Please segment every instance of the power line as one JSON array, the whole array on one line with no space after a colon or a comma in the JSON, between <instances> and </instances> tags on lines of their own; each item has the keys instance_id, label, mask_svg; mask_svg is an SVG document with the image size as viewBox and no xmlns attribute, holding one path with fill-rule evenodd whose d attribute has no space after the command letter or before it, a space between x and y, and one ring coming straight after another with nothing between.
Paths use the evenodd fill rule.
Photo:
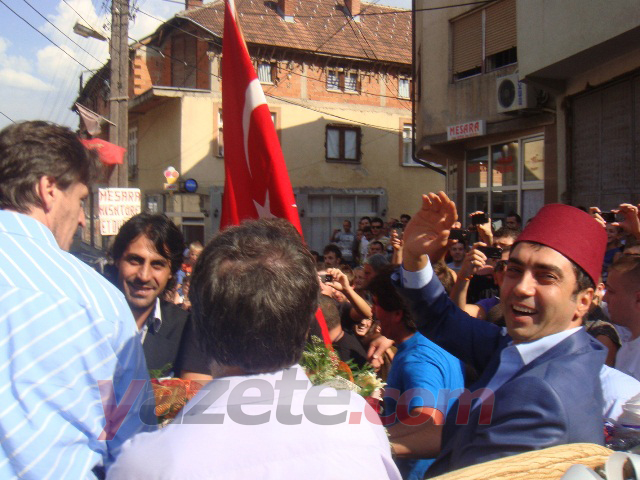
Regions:
<instances>
[{"instance_id":1,"label":"power line","mask_svg":"<svg viewBox=\"0 0 640 480\"><path fill-rule=\"evenodd\" d=\"M0 0L0 3L3 5L22 20L33 29L45 38L52 44L60 50L75 62L84 68L84 69L89 70L89 68L83 64L78 60L62 48L56 43L43 33L41 32L24 18L12 9L2 0Z\"/></svg>"},{"instance_id":2,"label":"power line","mask_svg":"<svg viewBox=\"0 0 640 480\"><path fill-rule=\"evenodd\" d=\"M82 20L86 23L86 25L93 29L97 31L97 29L92 26L91 23L86 20L71 4L66 1L68 0L62 0L65 4L71 8L79 17ZM106 4L103 4L103 8L105 5Z\"/></svg>"},{"instance_id":3,"label":"power line","mask_svg":"<svg viewBox=\"0 0 640 480\"><path fill-rule=\"evenodd\" d=\"M61 30L54 24L49 20L39 11L32 5L26 0L23 0L26 4L48 23L54 27L54 28L82 50L88 54L95 60L100 63L101 61L76 42Z\"/></svg>"},{"instance_id":4,"label":"power line","mask_svg":"<svg viewBox=\"0 0 640 480\"><path fill-rule=\"evenodd\" d=\"M13 123L17 123L7 115L5 114L1 111L0 110L0 114L4 116L6 118Z\"/></svg>"}]
</instances>

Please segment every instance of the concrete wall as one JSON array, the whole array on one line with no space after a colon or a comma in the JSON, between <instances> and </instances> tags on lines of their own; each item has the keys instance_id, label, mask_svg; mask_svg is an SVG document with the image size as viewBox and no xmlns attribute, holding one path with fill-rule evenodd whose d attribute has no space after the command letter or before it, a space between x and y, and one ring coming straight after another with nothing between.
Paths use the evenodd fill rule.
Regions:
<instances>
[{"instance_id":1,"label":"concrete wall","mask_svg":"<svg viewBox=\"0 0 640 480\"><path fill-rule=\"evenodd\" d=\"M139 187L145 192L155 192L162 191L164 181L163 172L169 165L179 169L180 165L181 112L181 103L179 98L172 98L153 110L149 111L146 115L135 118L130 118L129 124L130 128L137 126L138 130L138 150L137 155L139 168L137 179L129 184L133 187Z\"/></svg>"},{"instance_id":2,"label":"concrete wall","mask_svg":"<svg viewBox=\"0 0 640 480\"><path fill-rule=\"evenodd\" d=\"M637 0L615 0L611 1L593 0L517 0L518 47L519 69L522 77L537 71L603 43L617 36L634 29L640 25L640 5Z\"/></svg>"}]
</instances>

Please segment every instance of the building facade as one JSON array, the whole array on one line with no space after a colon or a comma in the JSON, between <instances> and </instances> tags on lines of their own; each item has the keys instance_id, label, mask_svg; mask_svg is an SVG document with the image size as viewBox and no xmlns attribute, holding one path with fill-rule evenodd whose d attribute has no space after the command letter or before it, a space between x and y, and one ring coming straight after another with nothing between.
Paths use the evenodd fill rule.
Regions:
<instances>
[{"instance_id":1,"label":"building facade","mask_svg":"<svg viewBox=\"0 0 640 480\"><path fill-rule=\"evenodd\" d=\"M511 210L520 213L526 222L544 203L561 202L587 207L595 205L607 211L623 201L639 202L640 191L635 180L640 169L640 153L637 118L640 111L640 12L634 0L617 0L604 4L595 0L499 0L478 6L457 7L416 13L417 125L417 156L448 166L447 189L466 216L477 209L488 212L494 220L504 218ZM432 6L423 0L417 0L417 9ZM446 1L441 4L454 5L460 2Z\"/></svg>"},{"instance_id":2,"label":"building facade","mask_svg":"<svg viewBox=\"0 0 640 480\"><path fill-rule=\"evenodd\" d=\"M402 213L412 213L419 204L419 193L445 188L443 176L413 160L411 153L413 130L412 122L411 11L348 0L344 3L331 1L283 0L276 2L237 1L238 19L263 88L280 139L299 210L305 237L313 249L321 249L328 241L334 228L340 228L344 219L351 219L355 224L361 215L397 217ZM220 69L223 37L224 2L203 3L191 0L187 9L165 23L152 35L132 46L129 112L129 161L130 185L141 188L145 202L142 209L167 213L181 226L188 240L205 240L218 229L224 183L224 142ZM195 179L199 186L195 193L163 191L163 171L170 165L181 173L180 180ZM83 104L99 108L99 97L86 86Z\"/></svg>"}]
</instances>

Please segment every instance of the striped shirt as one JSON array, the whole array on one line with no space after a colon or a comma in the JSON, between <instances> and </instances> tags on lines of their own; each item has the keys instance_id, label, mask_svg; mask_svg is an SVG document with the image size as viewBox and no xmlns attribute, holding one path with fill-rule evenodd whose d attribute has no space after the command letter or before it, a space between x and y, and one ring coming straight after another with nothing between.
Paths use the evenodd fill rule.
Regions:
<instances>
[{"instance_id":1,"label":"striped shirt","mask_svg":"<svg viewBox=\"0 0 640 480\"><path fill-rule=\"evenodd\" d=\"M29 216L0 210L0 478L57 479L93 478L92 470L95 465L109 466L124 441L139 431L149 429L141 419L140 406L145 399L148 377L143 351L129 307L119 291L96 272L70 254L60 249L52 233L46 226ZM108 418L109 426L104 433Z\"/></svg>"}]
</instances>

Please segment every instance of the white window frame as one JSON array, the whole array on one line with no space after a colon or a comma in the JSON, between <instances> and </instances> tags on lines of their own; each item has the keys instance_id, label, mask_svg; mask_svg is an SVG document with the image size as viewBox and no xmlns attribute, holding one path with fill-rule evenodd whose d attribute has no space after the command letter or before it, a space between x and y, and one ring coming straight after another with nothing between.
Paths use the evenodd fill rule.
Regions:
<instances>
[{"instance_id":1,"label":"white window frame","mask_svg":"<svg viewBox=\"0 0 640 480\"><path fill-rule=\"evenodd\" d=\"M327 72L327 90L334 91L340 91L340 77L339 73L337 69L328 69Z\"/></svg>"},{"instance_id":2,"label":"white window frame","mask_svg":"<svg viewBox=\"0 0 640 480\"><path fill-rule=\"evenodd\" d=\"M465 221L468 221L469 207L467 204L467 194L472 193L486 193L488 210L487 214L495 221L497 219L492 217L493 194L513 191L517 192L516 206L516 211L519 213L523 211L522 198L522 192L526 190L540 190L544 191L544 180L528 181L524 181L524 144L530 142L544 140L544 134L536 134L530 136L506 140L490 144L473 150L477 150L483 147L487 149L487 187L467 187L467 159L465 154L464 171L464 184L463 199L464 203ZM493 159L491 153L491 148L498 145L512 142L518 142L518 169L517 182L515 185L499 186L492 186L493 180Z\"/></svg>"},{"instance_id":3,"label":"white window frame","mask_svg":"<svg viewBox=\"0 0 640 480\"><path fill-rule=\"evenodd\" d=\"M350 93L358 93L358 73L354 71L344 72L344 91Z\"/></svg>"},{"instance_id":4,"label":"white window frame","mask_svg":"<svg viewBox=\"0 0 640 480\"><path fill-rule=\"evenodd\" d=\"M258 64L257 73L259 81L264 84L274 84L273 73L274 67L273 63L269 62L259 62Z\"/></svg>"},{"instance_id":5,"label":"white window frame","mask_svg":"<svg viewBox=\"0 0 640 480\"><path fill-rule=\"evenodd\" d=\"M400 98L409 99L410 97L410 80L407 78L400 77L399 79L398 88L398 97Z\"/></svg>"}]
</instances>

